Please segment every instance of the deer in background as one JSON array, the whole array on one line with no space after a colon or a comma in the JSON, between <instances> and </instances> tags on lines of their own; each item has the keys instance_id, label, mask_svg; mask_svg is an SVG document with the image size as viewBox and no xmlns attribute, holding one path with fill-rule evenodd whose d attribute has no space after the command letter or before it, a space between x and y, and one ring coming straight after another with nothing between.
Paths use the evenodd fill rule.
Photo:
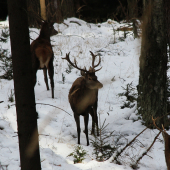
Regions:
<instances>
[{"instance_id":1,"label":"deer in background","mask_svg":"<svg viewBox=\"0 0 170 170\"><path fill-rule=\"evenodd\" d=\"M72 85L72 86L69 92L68 99L69 97L69 102L74 113L74 118L76 122L77 128L78 140L78 144L80 144L80 115L84 116L85 129L84 132L86 135L87 143L87 147L89 144L88 133L88 129L89 113L91 114L92 118L92 134L95 134L95 124L97 128L97 135L99 135L98 128L98 118L97 113L98 93L98 89L102 88L104 86L97 79L97 75L96 77L95 72L99 71L101 68L97 70L95 70L95 66L96 67L100 64L101 60L99 56L99 61L97 65L94 65L95 59L97 55L95 55L90 51L92 58L92 67L89 68L89 71L86 70L86 68L82 69L77 66L77 62L74 59L74 63L70 61L69 54L71 53L66 54L66 57L62 59L65 59L74 67L81 71L82 76L76 79Z\"/></svg>"},{"instance_id":2,"label":"deer in background","mask_svg":"<svg viewBox=\"0 0 170 170\"><path fill-rule=\"evenodd\" d=\"M53 81L54 70L53 63L54 55L52 47L50 40L50 36L53 34L54 36L54 29L53 24L55 23L49 23L46 21L42 22L41 21L42 26L40 32L40 34L37 39L32 42L30 47L31 49L32 64L34 81L34 87L36 83L36 74L38 69L43 69L44 75L44 82L45 80L47 90L49 90L49 88L47 76L47 68L48 70L49 77L50 79L52 95L52 98L54 98L54 79ZM56 33L58 32L55 29Z\"/></svg>"},{"instance_id":3,"label":"deer in background","mask_svg":"<svg viewBox=\"0 0 170 170\"><path fill-rule=\"evenodd\" d=\"M165 157L167 168L167 170L170 170L170 136L165 130L163 125L162 124L162 129L161 129L156 125L155 120L155 118L154 120L152 116L152 120L155 127L161 132L162 132L162 135L164 139L165 147Z\"/></svg>"}]
</instances>

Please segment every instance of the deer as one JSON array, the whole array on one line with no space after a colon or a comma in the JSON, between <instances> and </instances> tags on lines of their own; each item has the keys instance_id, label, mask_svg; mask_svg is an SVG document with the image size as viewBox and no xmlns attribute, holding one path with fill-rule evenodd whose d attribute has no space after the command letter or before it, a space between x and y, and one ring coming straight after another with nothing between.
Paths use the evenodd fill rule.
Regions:
<instances>
[{"instance_id":1,"label":"deer","mask_svg":"<svg viewBox=\"0 0 170 170\"><path fill-rule=\"evenodd\" d=\"M164 128L163 124L162 127L162 129L161 129L156 125L155 120L155 118L154 120L152 116L152 120L155 127L161 132L162 132L163 140L164 138L165 148L165 157L167 168L167 170L170 170L170 136L166 131Z\"/></svg>"},{"instance_id":2,"label":"deer","mask_svg":"<svg viewBox=\"0 0 170 170\"><path fill-rule=\"evenodd\" d=\"M48 69L49 79L50 77L51 88L52 98L54 98L54 79L53 81L54 70L53 63L54 55L52 47L50 40L50 36L55 34L58 31L54 30L53 24L55 23L50 23L46 21L40 23L42 24L39 36L32 42L30 46L31 52L32 63L33 75L34 87L35 85L37 80L36 75L38 69L43 69L44 76L44 80L46 85L47 90L49 90L49 88L47 76L47 71Z\"/></svg>"},{"instance_id":3,"label":"deer","mask_svg":"<svg viewBox=\"0 0 170 170\"><path fill-rule=\"evenodd\" d=\"M100 64L101 60L100 55L98 64L94 65L95 59L97 55L95 55L90 51L92 58L92 68L91 65L88 71L85 66L83 70L77 66L77 62L75 59L73 64L70 59L69 56L70 52L67 54L66 52L66 57L61 59L64 59L68 61L70 65L71 65L75 68L81 71L81 77L77 78L73 83L72 86L69 91L68 97L71 108L74 114L74 118L77 126L78 142L79 145L80 143L80 131L81 133L80 126L80 115L84 116L84 120L85 128L84 132L86 136L87 144L88 147L89 143L88 132L88 128L89 114L90 114L92 118L92 129L91 134L95 134L95 124L97 128L97 134L99 137L98 124L97 108L98 102L98 90L102 88L103 84L98 81L96 75L94 74L102 68L95 70L96 67Z\"/></svg>"}]
</instances>

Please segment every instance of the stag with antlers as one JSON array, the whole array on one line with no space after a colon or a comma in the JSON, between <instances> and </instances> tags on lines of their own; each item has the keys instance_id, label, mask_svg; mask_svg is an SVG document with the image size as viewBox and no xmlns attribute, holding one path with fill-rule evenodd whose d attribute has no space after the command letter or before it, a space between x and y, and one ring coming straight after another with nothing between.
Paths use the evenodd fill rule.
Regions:
<instances>
[{"instance_id":1,"label":"stag with antlers","mask_svg":"<svg viewBox=\"0 0 170 170\"><path fill-rule=\"evenodd\" d=\"M78 140L78 144L80 144L80 115L84 116L85 129L84 131L86 135L87 143L87 147L89 144L88 133L88 129L89 113L91 114L92 118L92 134L95 134L95 124L97 128L97 135L99 135L98 128L98 118L97 113L98 93L98 89L102 88L104 86L97 80L97 76L94 74L102 68L95 70L95 68L100 65L101 59L99 56L99 62L95 66L94 62L97 55L95 55L90 51L92 58L92 67L90 67L88 71L86 68L82 69L77 66L77 62L74 59L74 63L70 61L69 54L71 53L66 54L66 57L62 59L65 59L75 68L81 71L82 76L76 79L72 85L72 86L69 92L68 99L69 97L69 102L74 113L74 117L76 122L77 128Z\"/></svg>"}]
</instances>

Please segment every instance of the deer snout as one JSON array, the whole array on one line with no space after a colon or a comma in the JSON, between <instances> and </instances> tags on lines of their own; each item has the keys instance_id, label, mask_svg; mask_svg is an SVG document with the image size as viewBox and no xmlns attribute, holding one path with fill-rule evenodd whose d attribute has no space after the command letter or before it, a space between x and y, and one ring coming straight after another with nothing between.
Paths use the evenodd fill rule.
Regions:
<instances>
[{"instance_id":1,"label":"deer snout","mask_svg":"<svg viewBox=\"0 0 170 170\"><path fill-rule=\"evenodd\" d=\"M99 88L97 89L101 89L103 86L103 84L99 82L100 84L99 83Z\"/></svg>"},{"instance_id":2,"label":"deer snout","mask_svg":"<svg viewBox=\"0 0 170 170\"><path fill-rule=\"evenodd\" d=\"M103 86L104 85L97 80L93 81L94 80L89 80L87 81L86 82L86 87L90 89L101 89Z\"/></svg>"}]
</instances>

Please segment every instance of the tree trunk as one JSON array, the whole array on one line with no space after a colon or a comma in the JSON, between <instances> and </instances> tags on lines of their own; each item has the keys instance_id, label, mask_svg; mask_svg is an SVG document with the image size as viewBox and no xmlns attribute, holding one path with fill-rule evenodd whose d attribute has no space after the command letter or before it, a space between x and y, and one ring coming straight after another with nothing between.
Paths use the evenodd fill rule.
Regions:
<instances>
[{"instance_id":1,"label":"tree trunk","mask_svg":"<svg viewBox=\"0 0 170 170\"><path fill-rule=\"evenodd\" d=\"M167 38L167 44L169 48L168 51L169 56L168 60L170 60L170 2L169 0L165 0L165 5L166 17L166 21L167 25L166 23ZM168 77L167 87L168 85L167 92L167 111L169 114L170 110L170 99L169 101L170 95L170 77Z\"/></svg>"},{"instance_id":2,"label":"tree trunk","mask_svg":"<svg viewBox=\"0 0 170 170\"><path fill-rule=\"evenodd\" d=\"M59 23L63 22L63 18L61 8L60 0L46 0L47 17L47 20L53 22Z\"/></svg>"},{"instance_id":3,"label":"tree trunk","mask_svg":"<svg viewBox=\"0 0 170 170\"><path fill-rule=\"evenodd\" d=\"M41 169L39 149L38 140L37 117L35 106L35 101L33 81L32 68L30 50L29 34L28 25L27 6L26 1L20 0L8 0L9 23L10 29L11 48L12 54L13 71L14 79L14 84L16 104L17 119L18 131L19 145L21 165L21 170L39 170ZM28 146L34 142L36 149L30 154ZM31 139L34 137L34 140Z\"/></svg>"},{"instance_id":4,"label":"tree trunk","mask_svg":"<svg viewBox=\"0 0 170 170\"><path fill-rule=\"evenodd\" d=\"M30 27L33 27L40 28L40 27L37 21L37 17L40 16L40 0L27 0L27 4L28 18L28 22Z\"/></svg>"},{"instance_id":5,"label":"tree trunk","mask_svg":"<svg viewBox=\"0 0 170 170\"><path fill-rule=\"evenodd\" d=\"M41 12L41 18L46 21L47 19L46 13L46 9L45 0L40 0L40 4Z\"/></svg>"},{"instance_id":6,"label":"tree trunk","mask_svg":"<svg viewBox=\"0 0 170 170\"><path fill-rule=\"evenodd\" d=\"M133 28L134 38L137 38L138 37L137 28L137 21L136 20L138 16L138 5L137 0L127 0L128 4L128 10L129 14L128 15L128 19L132 21L133 25Z\"/></svg>"},{"instance_id":7,"label":"tree trunk","mask_svg":"<svg viewBox=\"0 0 170 170\"><path fill-rule=\"evenodd\" d=\"M142 38L141 50L140 63L140 72L138 90L138 113L141 115L145 125L147 126L152 125L152 116L155 118L160 118L158 122L158 126L161 127L161 125L167 126L166 121L168 116L160 117L167 114L167 52L166 31L164 9L164 0L151 0L145 6L145 10L143 19Z\"/></svg>"},{"instance_id":8,"label":"tree trunk","mask_svg":"<svg viewBox=\"0 0 170 170\"><path fill-rule=\"evenodd\" d=\"M74 0L60 0L61 4L62 13L63 19L65 19L71 17L75 17L75 14L76 10L75 12Z\"/></svg>"},{"instance_id":9,"label":"tree trunk","mask_svg":"<svg viewBox=\"0 0 170 170\"><path fill-rule=\"evenodd\" d=\"M46 0L47 14L48 21L54 21L58 23L63 22L63 20L69 17L74 17L75 15L75 5L74 0Z\"/></svg>"},{"instance_id":10,"label":"tree trunk","mask_svg":"<svg viewBox=\"0 0 170 170\"><path fill-rule=\"evenodd\" d=\"M128 4L128 8L129 14L128 15L128 19L132 19L137 17L138 15L138 7L137 0L127 0Z\"/></svg>"}]
</instances>

